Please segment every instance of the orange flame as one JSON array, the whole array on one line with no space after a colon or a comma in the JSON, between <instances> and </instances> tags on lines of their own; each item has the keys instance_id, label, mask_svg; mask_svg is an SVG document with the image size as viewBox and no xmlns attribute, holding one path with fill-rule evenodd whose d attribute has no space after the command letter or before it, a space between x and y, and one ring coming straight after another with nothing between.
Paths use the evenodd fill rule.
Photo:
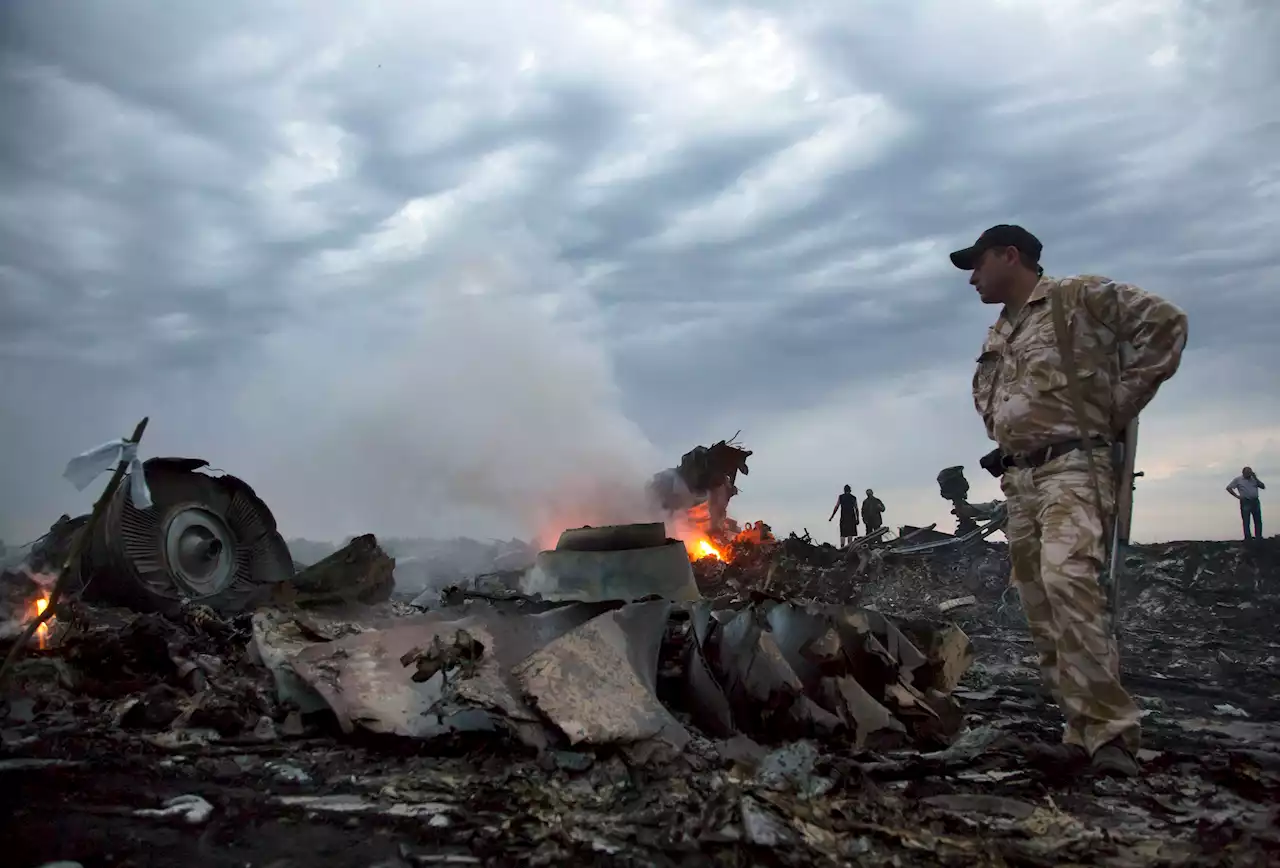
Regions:
<instances>
[{"instance_id":1,"label":"orange flame","mask_svg":"<svg viewBox=\"0 0 1280 868\"><path fill-rule=\"evenodd\" d=\"M45 649L49 638L49 624L54 619L50 618L49 620L42 623L38 626L35 636L36 636L39 649ZM44 596L34 602L34 617L38 618L44 613L48 606L49 601L47 596Z\"/></svg>"},{"instance_id":2,"label":"orange flame","mask_svg":"<svg viewBox=\"0 0 1280 868\"><path fill-rule=\"evenodd\" d=\"M710 544L710 540L700 539L694 546L696 556L700 559L703 558L715 558L719 561L723 561L724 557L714 545Z\"/></svg>"},{"instance_id":3,"label":"orange flame","mask_svg":"<svg viewBox=\"0 0 1280 868\"><path fill-rule=\"evenodd\" d=\"M704 558L715 558L719 561L729 561L725 553L720 551L708 536L703 534L693 534L680 541L685 544L685 551L689 553L689 561L700 561Z\"/></svg>"}]
</instances>

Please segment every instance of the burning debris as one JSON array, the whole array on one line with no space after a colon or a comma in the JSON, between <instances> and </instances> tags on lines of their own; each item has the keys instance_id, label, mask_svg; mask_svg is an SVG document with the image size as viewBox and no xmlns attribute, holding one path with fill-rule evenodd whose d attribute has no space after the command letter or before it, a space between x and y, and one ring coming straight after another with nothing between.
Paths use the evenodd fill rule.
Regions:
<instances>
[{"instance_id":1,"label":"burning debris","mask_svg":"<svg viewBox=\"0 0 1280 868\"><path fill-rule=\"evenodd\" d=\"M58 614L9 674L0 706L0 772L22 776L22 801L6 805L8 856L19 865L66 859L192 864L314 864L818 864L1271 864L1280 846L1274 805L1280 802L1277 654L1269 627L1280 614L1280 548L1192 542L1130 551L1125 675L1146 710L1145 776L1134 780L1062 781L1032 764L1028 744L1057 738L1057 712L1043 694L1020 613L1008 590L1006 552L981 532L1001 520L998 508L965 513L987 525L932 540L868 534L846 551L794 535L780 540L760 521L740 529L712 507L709 491L745 470L745 452L722 442L704 452L710 465L738 462L707 488L706 550L669 537L662 523L575 529L520 568L404 606L393 597L395 561L370 534L280 580L273 520L249 500L265 533L249 534L229 506L243 482L194 483L197 466L146 463L154 511L183 520L155 520L150 562L118 538L133 524L65 520L20 571L6 573L0 591L10 642L43 602ZM97 564L96 554L77 559L69 526L87 528L125 569L103 597L89 594L99 572L68 602L52 594L58 563ZM239 573L218 567L231 551L236 569L254 552L266 552L259 594L227 594ZM195 576L232 576L204 595L183 593ZM955 474L946 471L944 497L967 504ZM196 493L183 507L169 488Z\"/></svg>"},{"instance_id":2,"label":"burning debris","mask_svg":"<svg viewBox=\"0 0 1280 868\"><path fill-rule=\"evenodd\" d=\"M738 474L747 475L749 471L746 461L753 453L740 447L733 441L721 440L709 447L698 446L683 456L678 466L656 474L648 485L648 497L679 530L692 557L722 557L720 549L738 533L739 528L728 515L728 502L739 492L736 484Z\"/></svg>"},{"instance_id":3,"label":"burning debris","mask_svg":"<svg viewBox=\"0 0 1280 868\"><path fill-rule=\"evenodd\" d=\"M35 573L25 570L10 570L4 572L0 582L0 642L16 641L24 631L27 623L40 618L47 608L54 577L41 573ZM52 618L41 624L34 635L41 650L48 644L50 633L54 626Z\"/></svg>"},{"instance_id":4,"label":"burning debris","mask_svg":"<svg viewBox=\"0 0 1280 868\"><path fill-rule=\"evenodd\" d=\"M193 617L95 607L18 666L4 711L4 763L22 760L23 801L11 807L20 865L67 857L91 863L109 834L117 855L142 847L156 859L201 865L198 840L163 831L187 825L184 816L162 814L176 797L198 796L211 810L200 822L240 862L266 864L284 857L324 866L338 842L359 846L363 865L395 857L412 864L532 861L650 864L753 852L776 864L809 864L826 859L921 864L1268 864L1280 846L1272 806L1280 795L1280 754L1274 753L1278 648L1266 627L1280 614L1280 548L1194 543L1134 549L1126 674L1147 710L1144 777L1131 781L1063 782L1030 765L1022 744L1055 737L1055 712L1038 685L1033 652L1008 597L1004 547L983 543L912 556L888 555L862 577L843 551L794 538L692 564L699 578L713 568L726 572L709 599L549 603L509 591L421 613L392 602L267 606L250 615ZM430 741L430 752L410 755L374 738ZM939 606L967 595L975 601L952 609L956 626L934 622ZM584 546L602 535L572 534Z\"/></svg>"}]
</instances>

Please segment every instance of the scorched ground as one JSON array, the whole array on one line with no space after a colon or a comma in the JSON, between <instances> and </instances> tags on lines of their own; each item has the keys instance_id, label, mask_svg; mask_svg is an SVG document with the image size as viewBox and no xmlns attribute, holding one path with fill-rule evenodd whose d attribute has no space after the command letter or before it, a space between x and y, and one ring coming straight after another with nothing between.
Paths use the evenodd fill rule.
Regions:
<instances>
[{"instance_id":1,"label":"scorched ground","mask_svg":"<svg viewBox=\"0 0 1280 868\"><path fill-rule=\"evenodd\" d=\"M1124 675L1145 709L1144 775L1135 781L1055 780L1030 767L1020 747L1031 739L1056 739L1061 718L1042 690L999 544L925 557L875 558L858 573L835 551L791 538L723 561L703 558L695 566L700 586L718 608L761 606L760 589L783 599L869 606L909 618L937 619L940 604L973 597L946 612L972 639L976 656L953 695L961 703L964 729L947 746L900 740L859 747L839 738L794 740L708 735L664 685L678 684L686 656L665 636L655 688L690 737L682 750L638 754L619 745L551 744L541 751L507 735L480 732L426 741L342 728L330 713L304 714L281 703L268 667L250 655L248 617L214 620L103 609L73 611L62 619L83 621L78 640L28 654L6 692L0 764L5 865L34 866L62 858L90 866L658 865L857 864L943 865L1276 865L1280 767L1276 722L1280 677L1274 626L1280 616L1280 544L1177 543L1135 549L1125 598ZM317 616L306 629L333 636L334 624Z\"/></svg>"}]
</instances>

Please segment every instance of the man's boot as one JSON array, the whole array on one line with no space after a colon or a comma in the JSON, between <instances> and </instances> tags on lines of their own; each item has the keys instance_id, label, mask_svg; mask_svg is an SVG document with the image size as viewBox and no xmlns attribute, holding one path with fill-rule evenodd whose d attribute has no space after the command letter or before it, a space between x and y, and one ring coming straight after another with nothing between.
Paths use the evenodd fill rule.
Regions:
<instances>
[{"instance_id":1,"label":"man's boot","mask_svg":"<svg viewBox=\"0 0 1280 868\"><path fill-rule=\"evenodd\" d=\"M1056 776L1073 775L1083 770L1089 765L1090 757L1086 750L1078 745L1062 743L1052 744L1041 742L1033 742L1025 746L1025 753L1030 764L1039 771Z\"/></svg>"},{"instance_id":2,"label":"man's boot","mask_svg":"<svg viewBox=\"0 0 1280 868\"><path fill-rule=\"evenodd\" d=\"M1134 757L1124 745L1121 739L1116 738L1101 747L1093 756L1090 764L1092 769L1095 773L1113 777L1128 778L1137 777L1140 773L1140 769Z\"/></svg>"}]
</instances>

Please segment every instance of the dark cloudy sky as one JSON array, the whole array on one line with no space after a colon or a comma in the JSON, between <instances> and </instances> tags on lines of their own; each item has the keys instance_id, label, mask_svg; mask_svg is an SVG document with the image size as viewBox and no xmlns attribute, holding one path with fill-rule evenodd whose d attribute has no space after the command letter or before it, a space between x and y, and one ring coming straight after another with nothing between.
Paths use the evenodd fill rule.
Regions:
<instances>
[{"instance_id":1,"label":"dark cloudy sky","mask_svg":"<svg viewBox=\"0 0 1280 868\"><path fill-rule=\"evenodd\" d=\"M0 537L21 542L89 501L59 477L68 457L152 417L142 453L198 455L247 479L268 500L287 534L335 538L351 533L513 535L571 512L583 496L637 485L692 446L735 433L756 453L734 513L834 536L825 519L842 484L877 489L893 524L951 520L933 482L940 467L964 463L981 499L998 491L975 463L988 446L968 393L973 361L995 310L983 307L945 255L995 222L1020 222L1043 238L1050 274L1103 273L1166 295L1189 311L1192 336L1182 369L1144 416L1137 538L1238 536L1238 514L1222 488L1246 462L1280 488L1280 51L1280 8L1267 0L818 0L809 3L630 0L607 2L244 0L223 3L9 0L0 8L0 424Z\"/></svg>"}]
</instances>

